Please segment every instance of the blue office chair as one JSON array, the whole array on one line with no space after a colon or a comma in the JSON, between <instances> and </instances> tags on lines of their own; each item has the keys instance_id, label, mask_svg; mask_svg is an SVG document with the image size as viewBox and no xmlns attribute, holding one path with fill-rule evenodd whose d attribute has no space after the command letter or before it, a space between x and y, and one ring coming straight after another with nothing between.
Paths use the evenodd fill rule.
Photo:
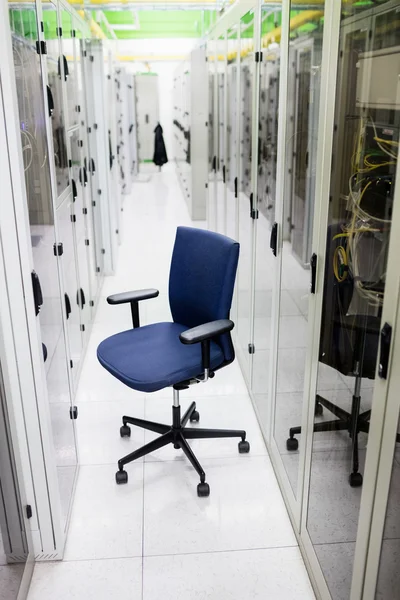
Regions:
<instances>
[{"instance_id":1,"label":"blue office chair","mask_svg":"<svg viewBox=\"0 0 400 600\"><path fill-rule=\"evenodd\" d=\"M106 301L112 305L130 303L133 325L133 329L119 333L108 338L99 345L97 355L100 362L110 373L131 388L148 393L168 387L173 387L172 426L152 422L123 415L120 433L122 437L130 437L130 424L161 434L158 438L119 460L115 481L119 484L127 483L129 474L123 469L125 465L170 443L177 449L182 449L201 479L197 488L198 496L209 496L210 489L205 480L205 473L186 440L195 439L240 437L239 453L249 453L250 447L244 430L222 430L191 428L186 427L187 422L199 422L199 414L196 410L196 403L192 402L181 419L179 392L194 384L207 381L218 370L233 362L235 355L230 333L234 326L229 317L239 253L239 244L228 238L212 232L194 228L178 227L170 270L169 299L173 322L162 322L140 327L138 303L143 300L157 297L159 292L154 289L127 292L109 296Z\"/></svg>"}]
</instances>

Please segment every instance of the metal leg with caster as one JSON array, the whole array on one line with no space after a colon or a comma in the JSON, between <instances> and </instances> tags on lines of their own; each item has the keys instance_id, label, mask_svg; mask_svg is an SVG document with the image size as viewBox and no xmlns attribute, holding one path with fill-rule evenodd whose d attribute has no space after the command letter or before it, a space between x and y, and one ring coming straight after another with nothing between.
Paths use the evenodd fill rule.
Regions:
<instances>
[{"instance_id":1,"label":"metal leg with caster","mask_svg":"<svg viewBox=\"0 0 400 600\"><path fill-rule=\"evenodd\" d=\"M242 430L209 429L194 427L186 427L187 422L198 423L200 416L196 409L196 402L191 403L181 419L178 390L174 390L174 404L172 408L172 426L167 425L127 416L123 416L123 424L120 430L121 437L130 437L131 431L128 424L135 425L141 428L158 433L162 435L144 446L122 458L118 462L118 470L116 474L116 483L121 484L128 483L128 473L123 469L125 465L165 446L171 443L177 449L182 450L200 477L200 482L197 487L198 497L209 497L210 489L205 480L205 473L188 443L190 439L203 439L241 438L238 445L239 454L247 454L250 450L250 445L246 438L246 432Z\"/></svg>"}]
</instances>

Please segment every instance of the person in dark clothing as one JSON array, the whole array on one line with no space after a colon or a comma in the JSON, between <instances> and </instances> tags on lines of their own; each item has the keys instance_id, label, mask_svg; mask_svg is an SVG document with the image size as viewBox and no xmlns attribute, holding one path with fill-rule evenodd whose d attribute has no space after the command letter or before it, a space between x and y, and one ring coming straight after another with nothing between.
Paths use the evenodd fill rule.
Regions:
<instances>
[{"instance_id":1,"label":"person in dark clothing","mask_svg":"<svg viewBox=\"0 0 400 600\"><path fill-rule=\"evenodd\" d=\"M154 131L155 135L155 144L153 161L155 165L161 167L169 161L167 155L163 135L163 130L159 122Z\"/></svg>"}]
</instances>

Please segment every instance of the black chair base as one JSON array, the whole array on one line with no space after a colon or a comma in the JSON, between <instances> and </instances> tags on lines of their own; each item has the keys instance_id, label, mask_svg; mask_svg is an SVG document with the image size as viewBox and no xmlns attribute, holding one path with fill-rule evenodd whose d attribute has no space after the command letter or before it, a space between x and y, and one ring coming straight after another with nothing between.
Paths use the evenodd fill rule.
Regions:
<instances>
[{"instance_id":1,"label":"black chair base","mask_svg":"<svg viewBox=\"0 0 400 600\"><path fill-rule=\"evenodd\" d=\"M323 406L339 419L318 423L314 423L313 432L348 431L349 435L352 440L352 471L349 475L349 483L351 487L360 487L364 481L359 469L358 440L358 435L360 432L369 433L371 410L366 411L360 414L360 396L355 393L352 399L352 407L350 413L323 397L319 395L316 396L315 415L320 416L323 414ZM290 428L289 433L290 436L286 442L286 446L289 451L294 451L298 449L298 440L293 436L301 434L301 426ZM400 443L400 434L397 434L397 443ZM355 390L359 389L357 381Z\"/></svg>"},{"instance_id":2,"label":"black chair base","mask_svg":"<svg viewBox=\"0 0 400 600\"><path fill-rule=\"evenodd\" d=\"M189 445L187 440L194 439L230 438L242 438L238 445L239 453L249 453L250 445L246 438L246 432L242 430L230 430L191 428L186 427L187 422L198 422L200 417L196 409L196 405L194 401L181 419L180 406L172 406L172 412L173 422L172 426L162 424L127 416L122 417L123 424L120 430L121 437L130 437L131 433L130 424L161 434L159 437L144 446L122 458L118 462L118 470L116 474L117 485L127 483L129 474L123 469L125 465L165 446L172 443L176 449L182 449L188 459L200 477L200 482L197 487L198 497L209 497L210 489L205 480L206 476L203 469Z\"/></svg>"}]
</instances>

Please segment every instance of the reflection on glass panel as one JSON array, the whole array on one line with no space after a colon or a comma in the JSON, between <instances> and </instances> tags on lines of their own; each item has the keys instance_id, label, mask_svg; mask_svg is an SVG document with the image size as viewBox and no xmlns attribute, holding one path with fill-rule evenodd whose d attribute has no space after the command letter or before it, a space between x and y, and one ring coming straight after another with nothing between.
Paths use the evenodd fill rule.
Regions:
<instances>
[{"instance_id":1,"label":"reflection on glass panel","mask_svg":"<svg viewBox=\"0 0 400 600\"><path fill-rule=\"evenodd\" d=\"M278 115L280 60L280 45L274 41L274 32L281 22L281 11L271 12L270 7L263 5L261 15L261 44L264 60L260 63L259 82L259 101L257 203L259 214L257 226L255 297L254 330L254 341L256 349L253 359L253 367L252 388L262 427L266 433L267 418L270 352L272 295L274 264L274 257L270 249L271 228L275 219Z\"/></svg>"},{"instance_id":2,"label":"reflection on glass panel","mask_svg":"<svg viewBox=\"0 0 400 600\"><path fill-rule=\"evenodd\" d=\"M28 554L21 501L19 491L16 486L17 476L13 451L4 386L0 366L0 491L0 596L2 600L17 600L19 590Z\"/></svg>"},{"instance_id":3,"label":"reflection on glass panel","mask_svg":"<svg viewBox=\"0 0 400 600\"><path fill-rule=\"evenodd\" d=\"M226 204L225 187L224 182L226 169L225 144L225 92L226 70L226 39L223 35L217 42L217 53L218 57L217 64L217 78L216 82L217 86L216 92L217 120L218 125L216 129L217 165L216 185L217 187L217 231L223 234L226 232L226 213L225 215Z\"/></svg>"},{"instance_id":4,"label":"reflection on glass panel","mask_svg":"<svg viewBox=\"0 0 400 600\"><path fill-rule=\"evenodd\" d=\"M61 14L62 36L61 40L62 50L62 57L64 68L64 79L66 88L67 110L67 124L68 128L75 127L78 123L78 106L79 102L78 97L77 77L75 65L75 47L77 43L73 26L71 14L65 10L61 10Z\"/></svg>"},{"instance_id":5,"label":"reflection on glass panel","mask_svg":"<svg viewBox=\"0 0 400 600\"><path fill-rule=\"evenodd\" d=\"M254 35L254 11L250 11L241 18L240 25L240 91L237 99L239 115L239 170L237 174L238 182L238 235L241 254L239 264L237 282L237 304L238 308L237 323L237 333L238 345L242 354L245 376L250 377L251 354L249 352L249 345L251 341L251 283L252 245L253 241L252 232L252 219L250 214L251 190L252 144L252 102L255 64L253 39Z\"/></svg>"},{"instance_id":6,"label":"reflection on glass panel","mask_svg":"<svg viewBox=\"0 0 400 600\"><path fill-rule=\"evenodd\" d=\"M400 119L400 100L397 81L400 70L400 47L393 45L399 33L398 9L389 1L376 6L344 4L340 32L340 47L331 186L328 225L326 235L326 251L317 390L307 525L310 536L334 600L349 597L372 401L382 309L384 298L388 247L390 234L398 150ZM295 427L290 434L295 437L301 432Z\"/></svg>"},{"instance_id":7,"label":"reflection on glass panel","mask_svg":"<svg viewBox=\"0 0 400 600\"><path fill-rule=\"evenodd\" d=\"M238 112L237 97L238 75L238 55L239 51L238 36L238 28L234 27L227 33L227 70L226 74L227 80L227 112L226 116L227 124L227 131L225 153L225 163L226 171L225 175L227 200L226 205L226 219L227 227L226 234L230 237L235 239L237 235L236 200L236 195L235 191L236 185L239 159L238 154Z\"/></svg>"},{"instance_id":8,"label":"reflection on glass panel","mask_svg":"<svg viewBox=\"0 0 400 600\"><path fill-rule=\"evenodd\" d=\"M57 261L54 260L53 246L56 241L50 179L50 167L45 125L47 118L45 114L40 59L36 51L36 42L38 35L35 8L24 7L10 11L10 22L13 28L15 23L25 24L12 32L13 54L17 93L29 218L34 267L39 278L43 295L43 304L39 315L49 402L58 473L60 480L60 494L64 508L63 525L64 527L72 491L72 485L67 485L65 481L73 481L77 461L73 423L69 414L70 392L62 313L65 308L64 300L60 294Z\"/></svg>"},{"instance_id":9,"label":"reflection on glass panel","mask_svg":"<svg viewBox=\"0 0 400 600\"><path fill-rule=\"evenodd\" d=\"M291 30L289 48L288 91L288 109L289 115L285 148L285 182L282 225L283 249L282 254L278 348L277 390L274 419L274 436L294 494L297 495L299 456L297 439L287 441L288 428L301 424L303 401L307 332L307 310L310 287L310 264L315 193L315 183L322 47L324 11L298 11L295 0L291 5L290 20Z\"/></svg>"},{"instance_id":10,"label":"reflection on glass panel","mask_svg":"<svg viewBox=\"0 0 400 600\"><path fill-rule=\"evenodd\" d=\"M394 452L391 480L388 501L386 509L385 527L384 529L375 599L377 600L391 600L397 598L400 587L400 496L399 492L400 474L400 446L397 445ZM397 439L400 439L400 421L397 430Z\"/></svg>"},{"instance_id":11,"label":"reflection on glass panel","mask_svg":"<svg viewBox=\"0 0 400 600\"><path fill-rule=\"evenodd\" d=\"M62 79L67 71L63 58L61 54L59 40L57 34L58 23L56 6L48 1L44 6L43 16L44 28L44 33L47 45L47 50L48 92L51 104L53 107L51 119L53 134L53 145L58 197L62 194L68 186L69 182L68 161L67 145L66 140L65 119L63 107L62 90Z\"/></svg>"},{"instance_id":12,"label":"reflection on glass panel","mask_svg":"<svg viewBox=\"0 0 400 600\"><path fill-rule=\"evenodd\" d=\"M216 56L216 41L211 39L207 43L207 56L209 68L208 71L208 170L209 174L208 179L208 206L207 215L208 225L211 230L215 230L217 221L216 208L216 150L214 141L215 135L216 120L215 109L215 87L216 67L217 63Z\"/></svg>"}]
</instances>

